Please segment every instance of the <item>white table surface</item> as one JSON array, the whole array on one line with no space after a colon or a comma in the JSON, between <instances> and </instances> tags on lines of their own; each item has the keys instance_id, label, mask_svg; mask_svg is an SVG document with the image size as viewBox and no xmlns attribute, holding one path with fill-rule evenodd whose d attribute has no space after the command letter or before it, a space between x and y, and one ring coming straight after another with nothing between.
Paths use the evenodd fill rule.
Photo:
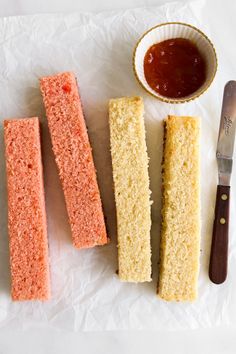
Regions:
<instances>
[{"instance_id":1,"label":"white table surface","mask_svg":"<svg viewBox=\"0 0 236 354\"><path fill-rule=\"evenodd\" d=\"M228 354L236 353L236 323L235 326L191 331L171 332L166 332L164 329L160 332L130 332L98 332L78 333L64 332L53 329L49 331L42 328L36 328L29 331L21 332L9 332L1 329L0 334L0 354L66 354L75 353L88 354L92 353L131 354L151 353L192 354L206 354L215 353ZM54 12L95 11L130 8L144 6L153 6L169 2L171 0L121 0L117 1L103 0L0 0L0 16L22 15L27 14ZM227 0L228 6L230 1L233 3L236 0ZM206 0L210 2L215 0Z\"/></svg>"}]
</instances>

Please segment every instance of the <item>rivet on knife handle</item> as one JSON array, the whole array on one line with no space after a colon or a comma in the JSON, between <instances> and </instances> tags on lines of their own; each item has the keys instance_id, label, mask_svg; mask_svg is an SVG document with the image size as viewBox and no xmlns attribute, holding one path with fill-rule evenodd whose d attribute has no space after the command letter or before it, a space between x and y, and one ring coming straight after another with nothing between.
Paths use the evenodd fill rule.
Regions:
<instances>
[{"instance_id":1,"label":"rivet on knife handle","mask_svg":"<svg viewBox=\"0 0 236 354\"><path fill-rule=\"evenodd\" d=\"M214 222L212 239L211 252L209 272L209 276L212 282L216 284L221 284L226 280L227 274L228 252L228 241L229 219L230 191L230 187L218 185L217 189L217 193L215 211L215 218Z\"/></svg>"}]
</instances>

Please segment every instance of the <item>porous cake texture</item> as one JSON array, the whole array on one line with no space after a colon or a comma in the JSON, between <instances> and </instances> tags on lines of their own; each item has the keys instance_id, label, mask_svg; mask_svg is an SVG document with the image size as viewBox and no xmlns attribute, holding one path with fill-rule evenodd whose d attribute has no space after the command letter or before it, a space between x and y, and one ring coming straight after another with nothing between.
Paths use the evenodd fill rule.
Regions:
<instances>
[{"instance_id":1,"label":"porous cake texture","mask_svg":"<svg viewBox=\"0 0 236 354\"><path fill-rule=\"evenodd\" d=\"M199 178L200 174L199 153L199 141L200 123L198 118L169 116L165 122L165 135L163 165L163 190L162 223L160 255L160 268L158 290L159 296L163 299L171 301L193 301L197 296L197 284L199 269L200 237L200 191Z\"/></svg>"},{"instance_id":2,"label":"porous cake texture","mask_svg":"<svg viewBox=\"0 0 236 354\"><path fill-rule=\"evenodd\" d=\"M42 167L39 122L38 118L27 118L23 119L4 120L4 126L5 146L8 199L8 224L10 247L10 260L12 284L12 288L11 292L13 300L48 300L50 296L49 264L45 204Z\"/></svg>"},{"instance_id":3,"label":"porous cake texture","mask_svg":"<svg viewBox=\"0 0 236 354\"><path fill-rule=\"evenodd\" d=\"M99 245L103 245L108 242L105 224L100 196L93 159L80 99L75 75L70 72L66 72L51 76L41 78L40 83L42 93L52 142L53 149L61 180L72 233L73 245L78 248L87 248Z\"/></svg>"},{"instance_id":4,"label":"porous cake texture","mask_svg":"<svg viewBox=\"0 0 236 354\"><path fill-rule=\"evenodd\" d=\"M150 197L148 167L148 158L145 137L145 130L143 114L144 110L143 101L141 97L125 97L110 100L109 107L110 138L113 174L117 217L118 239L118 270L120 281L137 282L151 281L151 256L150 233L151 224L150 207Z\"/></svg>"}]
</instances>

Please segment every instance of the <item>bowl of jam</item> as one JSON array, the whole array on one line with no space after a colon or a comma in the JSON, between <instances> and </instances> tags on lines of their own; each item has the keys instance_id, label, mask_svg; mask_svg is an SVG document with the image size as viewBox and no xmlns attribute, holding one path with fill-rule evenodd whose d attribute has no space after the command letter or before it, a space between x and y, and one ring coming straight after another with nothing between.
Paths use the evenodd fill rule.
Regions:
<instances>
[{"instance_id":1,"label":"bowl of jam","mask_svg":"<svg viewBox=\"0 0 236 354\"><path fill-rule=\"evenodd\" d=\"M210 40L203 32L189 24L173 22L158 25L147 31L139 40L134 50L133 63L134 72L137 79L141 85L146 91L162 101L170 103L183 103L197 98L207 90L213 81L217 70L217 58L214 46Z\"/></svg>"}]
</instances>

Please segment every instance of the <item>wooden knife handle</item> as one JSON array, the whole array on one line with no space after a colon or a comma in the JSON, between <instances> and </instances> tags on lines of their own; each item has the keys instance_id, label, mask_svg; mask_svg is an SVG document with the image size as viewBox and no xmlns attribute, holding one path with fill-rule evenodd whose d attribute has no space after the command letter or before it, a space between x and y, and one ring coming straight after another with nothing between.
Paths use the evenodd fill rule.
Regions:
<instances>
[{"instance_id":1,"label":"wooden knife handle","mask_svg":"<svg viewBox=\"0 0 236 354\"><path fill-rule=\"evenodd\" d=\"M228 252L228 241L229 219L230 193L230 187L226 186L218 185L217 188L216 204L215 209L215 218L214 222L212 240L210 261L209 272L209 276L211 281L216 284L221 284L226 280L227 274Z\"/></svg>"}]
</instances>

